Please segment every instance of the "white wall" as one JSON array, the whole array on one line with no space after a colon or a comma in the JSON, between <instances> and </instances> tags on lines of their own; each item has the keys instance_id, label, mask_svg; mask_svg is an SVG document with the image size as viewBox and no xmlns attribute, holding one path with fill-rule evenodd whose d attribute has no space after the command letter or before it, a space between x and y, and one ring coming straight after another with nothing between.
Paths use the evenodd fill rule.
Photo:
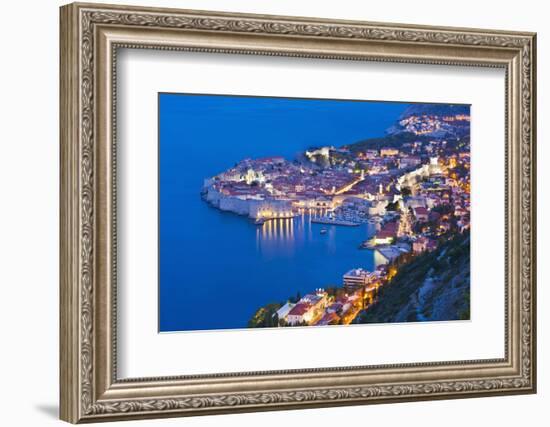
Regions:
<instances>
[{"instance_id":1,"label":"white wall","mask_svg":"<svg viewBox=\"0 0 550 427\"><path fill-rule=\"evenodd\" d=\"M0 299L2 343L0 354L0 398L2 410L0 417L3 425L47 426L57 424L58 378L58 133L58 7L61 3L56 0L28 1L6 2L2 5L0 87L0 192L2 203L0 214L0 282L4 293ZM550 321L550 293L545 287L550 279L550 269L545 261L550 250L547 241L549 229L542 219L550 216L550 206L545 196L550 184L549 168L540 167L538 176L539 200L538 242L539 246L539 394L535 395L279 412L153 421L128 422L123 425L164 425L213 426L237 424L244 426L309 425L326 426L347 424L396 425L405 422L410 426L473 426L490 424L500 426L525 425L536 426L547 425L550 379L548 369L550 345L546 327ZM134 4L188 8L380 21L538 31L538 69L539 165L543 166L550 161L550 151L545 143L549 138L549 125L539 118L550 117L550 106L547 77L550 73L550 34L543 2L534 0L488 2L464 0L460 2L395 0L371 2L352 0L324 1L274 0L270 1L224 0L141 1L133 0Z\"/></svg>"}]
</instances>

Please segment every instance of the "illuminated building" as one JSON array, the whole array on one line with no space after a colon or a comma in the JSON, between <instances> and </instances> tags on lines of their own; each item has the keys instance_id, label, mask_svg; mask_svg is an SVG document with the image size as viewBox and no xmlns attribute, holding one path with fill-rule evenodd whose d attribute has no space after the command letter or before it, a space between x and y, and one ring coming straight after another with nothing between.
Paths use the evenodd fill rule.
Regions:
<instances>
[{"instance_id":1,"label":"illuminated building","mask_svg":"<svg viewBox=\"0 0 550 427\"><path fill-rule=\"evenodd\" d=\"M392 156L396 156L399 154L399 150L394 148L382 148L380 151L380 155L383 157Z\"/></svg>"},{"instance_id":2,"label":"illuminated building","mask_svg":"<svg viewBox=\"0 0 550 427\"><path fill-rule=\"evenodd\" d=\"M402 212L400 218L398 230L397 235L399 237L410 236L413 234L412 229L412 216L410 210L406 209L405 212Z\"/></svg>"},{"instance_id":3,"label":"illuminated building","mask_svg":"<svg viewBox=\"0 0 550 427\"><path fill-rule=\"evenodd\" d=\"M287 317L289 313L296 304L290 303L292 302L288 302L284 305L276 312L279 320L281 320L288 321Z\"/></svg>"},{"instance_id":4,"label":"illuminated building","mask_svg":"<svg viewBox=\"0 0 550 427\"><path fill-rule=\"evenodd\" d=\"M307 303L303 302L299 302L288 312L287 317L287 322L292 325L298 324L311 321L312 318L311 305Z\"/></svg>"},{"instance_id":5,"label":"illuminated building","mask_svg":"<svg viewBox=\"0 0 550 427\"><path fill-rule=\"evenodd\" d=\"M348 290L352 291L364 286L367 284L370 277L370 272L366 271L361 268L357 268L349 271L343 275L343 279L344 287Z\"/></svg>"}]
</instances>

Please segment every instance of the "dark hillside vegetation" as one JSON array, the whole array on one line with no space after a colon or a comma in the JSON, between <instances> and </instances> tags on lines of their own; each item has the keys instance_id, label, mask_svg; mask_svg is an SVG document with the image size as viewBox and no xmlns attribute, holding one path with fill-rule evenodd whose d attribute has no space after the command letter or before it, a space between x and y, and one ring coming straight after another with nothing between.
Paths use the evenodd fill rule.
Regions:
<instances>
[{"instance_id":1,"label":"dark hillside vegetation","mask_svg":"<svg viewBox=\"0 0 550 427\"><path fill-rule=\"evenodd\" d=\"M380 288L377 301L366 310L362 311L356 318L353 323L381 323L450 320L470 320L470 239L469 232L457 235L451 240L444 241L432 252L427 252L398 267L398 272L388 284Z\"/></svg>"}]
</instances>

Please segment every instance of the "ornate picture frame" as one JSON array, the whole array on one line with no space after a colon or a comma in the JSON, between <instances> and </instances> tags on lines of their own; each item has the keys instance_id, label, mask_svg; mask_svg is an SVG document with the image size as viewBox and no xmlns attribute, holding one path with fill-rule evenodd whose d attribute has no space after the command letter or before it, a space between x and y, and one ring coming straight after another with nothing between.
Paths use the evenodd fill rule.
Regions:
<instances>
[{"instance_id":1,"label":"ornate picture frame","mask_svg":"<svg viewBox=\"0 0 550 427\"><path fill-rule=\"evenodd\" d=\"M72 423L347 405L529 393L536 392L536 144L536 35L531 33L360 22L77 3L61 7L60 133L61 137L60 348L61 419ZM116 291L117 256L116 212L116 64L118 48L147 49L389 62L500 67L506 71L506 171L505 254L506 260L505 357L501 359L313 369L119 380L117 376Z\"/></svg>"}]
</instances>

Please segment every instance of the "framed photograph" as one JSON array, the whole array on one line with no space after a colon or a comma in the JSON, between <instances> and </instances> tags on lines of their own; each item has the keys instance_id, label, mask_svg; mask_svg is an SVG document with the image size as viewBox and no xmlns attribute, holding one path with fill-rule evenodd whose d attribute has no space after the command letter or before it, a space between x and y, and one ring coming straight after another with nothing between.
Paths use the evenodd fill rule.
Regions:
<instances>
[{"instance_id":1,"label":"framed photograph","mask_svg":"<svg viewBox=\"0 0 550 427\"><path fill-rule=\"evenodd\" d=\"M536 327L535 34L528 33L88 4L73 4L61 7L61 352L61 418L72 423L115 420L528 393L536 392Z\"/></svg>"}]
</instances>

